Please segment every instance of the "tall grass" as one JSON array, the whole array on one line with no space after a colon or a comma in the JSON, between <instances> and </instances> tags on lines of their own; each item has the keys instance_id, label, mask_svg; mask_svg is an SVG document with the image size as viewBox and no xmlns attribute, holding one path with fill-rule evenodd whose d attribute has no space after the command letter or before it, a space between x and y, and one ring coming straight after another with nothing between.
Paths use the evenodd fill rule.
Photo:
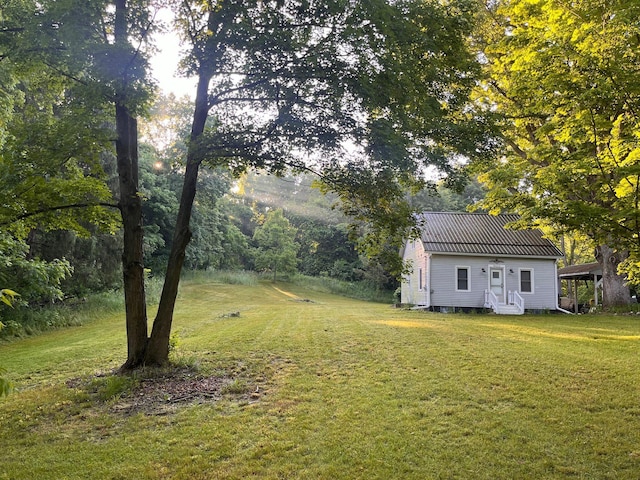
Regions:
<instances>
[{"instance_id":1,"label":"tall grass","mask_svg":"<svg viewBox=\"0 0 640 480\"><path fill-rule=\"evenodd\" d=\"M292 281L292 283L309 290L332 294L362 300L381 303L393 303L393 292L378 289L369 282L365 281L355 282L350 282L328 277L313 277L301 275L296 275Z\"/></svg>"},{"instance_id":2,"label":"tall grass","mask_svg":"<svg viewBox=\"0 0 640 480\"><path fill-rule=\"evenodd\" d=\"M315 277L297 274L291 277L280 277L279 281L292 284L313 291L338 295L350 298L381 303L393 303L393 292L378 289L369 281L350 282L328 277ZM199 284L216 283L231 285L255 286L262 282L268 283L272 281L272 274L262 274L251 271L206 270L208 271L184 271L182 278L186 281Z\"/></svg>"},{"instance_id":3,"label":"tall grass","mask_svg":"<svg viewBox=\"0 0 640 480\"><path fill-rule=\"evenodd\" d=\"M237 285L254 286L258 284L260 277L256 272L250 271L207 270L188 270L183 272L182 279L196 284L213 283L219 283L231 285Z\"/></svg>"},{"instance_id":4,"label":"tall grass","mask_svg":"<svg viewBox=\"0 0 640 480\"><path fill-rule=\"evenodd\" d=\"M106 313L122 310L124 305L122 294L116 291L93 294L79 299L74 299L64 302L43 306L22 306L11 309L4 309L1 320L5 327L0 330L0 339L6 340L40 334L44 332L64 327L79 326L98 318L102 318Z\"/></svg>"},{"instance_id":5,"label":"tall grass","mask_svg":"<svg viewBox=\"0 0 640 480\"><path fill-rule=\"evenodd\" d=\"M35 307L29 308L23 307L19 307L1 319L5 327L0 332L0 338L6 339L37 334L51 329L69 326L78 325L79 321L73 310L64 306L51 306L47 307Z\"/></svg>"}]
</instances>

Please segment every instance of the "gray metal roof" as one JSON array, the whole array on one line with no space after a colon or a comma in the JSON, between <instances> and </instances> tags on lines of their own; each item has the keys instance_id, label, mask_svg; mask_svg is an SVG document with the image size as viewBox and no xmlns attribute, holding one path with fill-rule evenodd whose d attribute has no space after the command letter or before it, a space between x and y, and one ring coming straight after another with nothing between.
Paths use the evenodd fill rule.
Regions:
<instances>
[{"instance_id":1,"label":"gray metal roof","mask_svg":"<svg viewBox=\"0 0 640 480\"><path fill-rule=\"evenodd\" d=\"M418 217L422 223L422 241L427 252L499 256L562 257L562 253L551 241L543 237L539 229L526 230L505 229L505 225L518 220L519 216L515 214L504 214L495 216L486 214L474 213L425 212Z\"/></svg>"}]
</instances>

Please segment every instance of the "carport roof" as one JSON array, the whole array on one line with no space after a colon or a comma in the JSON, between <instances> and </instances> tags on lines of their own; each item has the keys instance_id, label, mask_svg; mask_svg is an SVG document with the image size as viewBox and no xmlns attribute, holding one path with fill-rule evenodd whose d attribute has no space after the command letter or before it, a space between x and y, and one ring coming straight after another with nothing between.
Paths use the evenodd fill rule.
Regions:
<instances>
[{"instance_id":1,"label":"carport roof","mask_svg":"<svg viewBox=\"0 0 640 480\"><path fill-rule=\"evenodd\" d=\"M600 266L597 262L584 264L574 265L558 269L558 278L565 280L594 280L594 275L601 276L602 274L602 270Z\"/></svg>"}]
</instances>

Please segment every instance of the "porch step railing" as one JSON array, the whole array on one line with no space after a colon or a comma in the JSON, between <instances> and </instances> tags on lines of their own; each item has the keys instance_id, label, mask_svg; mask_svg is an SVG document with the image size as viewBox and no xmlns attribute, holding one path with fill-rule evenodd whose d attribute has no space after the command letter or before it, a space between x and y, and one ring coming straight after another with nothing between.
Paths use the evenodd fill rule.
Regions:
<instances>
[{"instance_id":1,"label":"porch step railing","mask_svg":"<svg viewBox=\"0 0 640 480\"><path fill-rule=\"evenodd\" d=\"M485 290L485 299L484 308L491 308L496 314L523 314L525 309L524 300L518 291L508 291L507 304L500 304L495 293L490 290Z\"/></svg>"},{"instance_id":2,"label":"porch step railing","mask_svg":"<svg viewBox=\"0 0 640 480\"><path fill-rule=\"evenodd\" d=\"M520 295L518 291L509 291L508 294L509 299L508 303L511 305L515 305L518 309L519 313L524 313L524 300L522 296Z\"/></svg>"},{"instance_id":3,"label":"porch step railing","mask_svg":"<svg viewBox=\"0 0 640 480\"><path fill-rule=\"evenodd\" d=\"M498 299L494 292L489 290L485 290L485 305L484 303L485 308L490 308L497 312L498 304Z\"/></svg>"}]
</instances>

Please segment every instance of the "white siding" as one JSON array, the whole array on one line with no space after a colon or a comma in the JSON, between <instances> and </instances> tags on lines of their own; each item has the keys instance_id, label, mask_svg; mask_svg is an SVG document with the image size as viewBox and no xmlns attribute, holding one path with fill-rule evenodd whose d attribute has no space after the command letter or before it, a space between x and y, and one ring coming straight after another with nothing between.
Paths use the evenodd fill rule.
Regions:
<instances>
[{"instance_id":1,"label":"white siding","mask_svg":"<svg viewBox=\"0 0 640 480\"><path fill-rule=\"evenodd\" d=\"M513 266L507 265L506 276L508 284L508 289L520 292L520 280L519 269L530 269L532 272L532 281L533 293L520 293L524 300L525 309L555 309L557 305L557 282L555 266L555 260L533 259L517 259ZM509 272L510 267L514 273Z\"/></svg>"},{"instance_id":2,"label":"white siding","mask_svg":"<svg viewBox=\"0 0 640 480\"><path fill-rule=\"evenodd\" d=\"M489 279L488 274L490 265L497 265L504 266L504 287L506 291L520 291L520 269L524 268L532 271L533 293L521 293L525 303L525 309L556 309L556 296L555 259L533 259L500 257L497 263L491 262L494 258L450 255L441 255L433 254L430 262L431 268L430 276L431 282L431 305L443 307L459 307L480 308L484 306L485 292L489 287ZM470 292L456 291L456 267L464 266L469 268L469 280Z\"/></svg>"},{"instance_id":3,"label":"white siding","mask_svg":"<svg viewBox=\"0 0 640 480\"><path fill-rule=\"evenodd\" d=\"M427 256L424 250L422 242L418 240L416 241L408 241L405 246L403 260L410 263L411 273L403 278L401 289L401 302L405 304L422 305L427 305L428 297L428 267ZM419 276L422 272L422 283ZM423 288L420 288L421 283Z\"/></svg>"},{"instance_id":4,"label":"white siding","mask_svg":"<svg viewBox=\"0 0 640 480\"><path fill-rule=\"evenodd\" d=\"M433 254L431 261L431 302L432 306L453 307L463 307L482 308L484 304L484 292L487 287L487 273L482 273L481 269L489 264L486 258L478 257L453 256L437 255ZM456 267L469 267L469 280L470 291L456 291Z\"/></svg>"}]
</instances>

